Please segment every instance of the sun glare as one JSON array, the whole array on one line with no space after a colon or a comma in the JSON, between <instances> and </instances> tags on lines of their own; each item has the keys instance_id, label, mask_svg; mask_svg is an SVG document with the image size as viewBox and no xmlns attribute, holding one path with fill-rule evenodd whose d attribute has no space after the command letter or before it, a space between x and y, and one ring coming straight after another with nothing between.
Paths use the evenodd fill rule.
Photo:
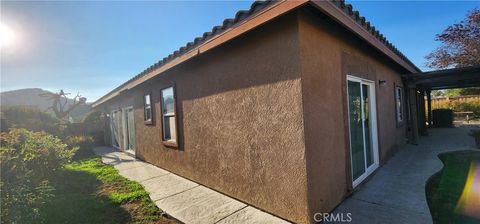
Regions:
<instances>
[{"instance_id":1,"label":"sun glare","mask_svg":"<svg viewBox=\"0 0 480 224\"><path fill-rule=\"evenodd\" d=\"M455 211L460 214L471 217L480 218L480 164L476 164L473 162L471 162L470 167L465 185L462 193L460 198L457 203Z\"/></svg>"},{"instance_id":2,"label":"sun glare","mask_svg":"<svg viewBox=\"0 0 480 224\"><path fill-rule=\"evenodd\" d=\"M0 24L0 46L3 47L9 45L10 45L14 42L15 36L15 35L12 29L4 24Z\"/></svg>"}]
</instances>

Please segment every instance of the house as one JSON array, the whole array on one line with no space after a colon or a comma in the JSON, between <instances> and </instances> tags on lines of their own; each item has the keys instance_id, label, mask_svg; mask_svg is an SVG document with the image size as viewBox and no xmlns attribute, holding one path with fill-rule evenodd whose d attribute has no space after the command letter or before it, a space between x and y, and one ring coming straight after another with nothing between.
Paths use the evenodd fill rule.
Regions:
<instances>
[{"instance_id":1,"label":"house","mask_svg":"<svg viewBox=\"0 0 480 224\"><path fill-rule=\"evenodd\" d=\"M290 221L301 223L312 223L315 213L329 212L357 188L401 146L405 144L412 132L406 107L410 98L401 74L420 73L419 69L402 54L356 11L342 1L277 1L255 2L248 11L239 11L233 19L229 19L157 63L96 101L93 106L109 115L110 123L106 129L109 144L138 158L211 188Z\"/></svg>"}]
</instances>

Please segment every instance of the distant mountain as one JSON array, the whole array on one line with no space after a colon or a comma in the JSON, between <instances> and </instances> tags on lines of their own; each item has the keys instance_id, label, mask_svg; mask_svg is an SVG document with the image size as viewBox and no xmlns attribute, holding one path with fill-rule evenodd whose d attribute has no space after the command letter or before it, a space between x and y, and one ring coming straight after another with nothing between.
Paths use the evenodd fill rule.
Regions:
<instances>
[{"instance_id":1,"label":"distant mountain","mask_svg":"<svg viewBox=\"0 0 480 224\"><path fill-rule=\"evenodd\" d=\"M26 89L22 89L10 91L0 92L0 107L17 106L31 106L36 107L43 111L50 113L54 116L53 110L49 109L52 105L52 101L47 98L39 96L41 95L39 94L52 93L49 91L38 88L30 88ZM91 111L91 107L88 102L87 104L77 106L70 114L74 122L79 122ZM73 104L73 99L68 99L68 105Z\"/></svg>"}]
</instances>

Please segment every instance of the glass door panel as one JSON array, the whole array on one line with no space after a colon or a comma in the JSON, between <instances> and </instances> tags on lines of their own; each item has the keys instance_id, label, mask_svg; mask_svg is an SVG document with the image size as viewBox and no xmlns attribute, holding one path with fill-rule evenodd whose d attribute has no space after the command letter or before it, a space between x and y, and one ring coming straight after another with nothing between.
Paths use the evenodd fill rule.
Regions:
<instances>
[{"instance_id":1,"label":"glass door panel","mask_svg":"<svg viewBox=\"0 0 480 224\"><path fill-rule=\"evenodd\" d=\"M364 136L362 124L362 109L361 86L359 82L348 81L348 91L349 111L350 139L352 166L353 173L352 174L354 179L356 179L362 175L365 171L365 165L364 142Z\"/></svg>"},{"instance_id":2,"label":"glass door panel","mask_svg":"<svg viewBox=\"0 0 480 224\"><path fill-rule=\"evenodd\" d=\"M133 112L133 108L131 108L127 110L127 118L128 136L128 149L133 150L134 150L135 146L135 130Z\"/></svg>"},{"instance_id":3,"label":"glass door panel","mask_svg":"<svg viewBox=\"0 0 480 224\"><path fill-rule=\"evenodd\" d=\"M362 85L363 108L364 124L365 143L366 155L366 161L367 167L368 167L373 164L374 160L374 157L372 145L371 121L370 116L371 118L370 109L371 111L370 98L370 86L363 84Z\"/></svg>"},{"instance_id":4,"label":"glass door panel","mask_svg":"<svg viewBox=\"0 0 480 224\"><path fill-rule=\"evenodd\" d=\"M120 134L119 119L119 113L118 111L114 111L111 115L111 126L112 142L112 146L119 148L119 138Z\"/></svg>"},{"instance_id":5,"label":"glass door panel","mask_svg":"<svg viewBox=\"0 0 480 224\"><path fill-rule=\"evenodd\" d=\"M124 150L130 153L134 154L135 152L135 129L133 112L133 108L132 107L128 107L123 109L123 126L124 133L123 131L124 146Z\"/></svg>"}]
</instances>

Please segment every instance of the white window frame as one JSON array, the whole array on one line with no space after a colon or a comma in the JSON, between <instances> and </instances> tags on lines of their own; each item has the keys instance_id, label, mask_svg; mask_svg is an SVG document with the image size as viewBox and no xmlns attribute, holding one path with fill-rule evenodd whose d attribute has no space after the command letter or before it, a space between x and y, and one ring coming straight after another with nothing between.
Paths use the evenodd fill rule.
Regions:
<instances>
[{"instance_id":1,"label":"white window frame","mask_svg":"<svg viewBox=\"0 0 480 224\"><path fill-rule=\"evenodd\" d=\"M178 147L178 124L177 120L176 93L176 89L174 85L173 85L160 89L160 107L162 131L162 140L164 145L171 147ZM163 109L164 105L164 101L163 92L168 89L169 89L172 88L173 96L173 113L164 113ZM174 132L175 136L175 139L166 139L165 136L165 118L167 117L174 117L174 122L175 128Z\"/></svg>"},{"instance_id":2,"label":"white window frame","mask_svg":"<svg viewBox=\"0 0 480 224\"><path fill-rule=\"evenodd\" d=\"M144 120L145 124L152 124L153 122L153 115L152 100L152 95L149 93L145 94L144 93L143 99L144 105L143 103L144 111ZM150 112L150 116L147 120L147 110L151 111ZM147 102L147 95L149 99L148 105Z\"/></svg>"}]
</instances>

